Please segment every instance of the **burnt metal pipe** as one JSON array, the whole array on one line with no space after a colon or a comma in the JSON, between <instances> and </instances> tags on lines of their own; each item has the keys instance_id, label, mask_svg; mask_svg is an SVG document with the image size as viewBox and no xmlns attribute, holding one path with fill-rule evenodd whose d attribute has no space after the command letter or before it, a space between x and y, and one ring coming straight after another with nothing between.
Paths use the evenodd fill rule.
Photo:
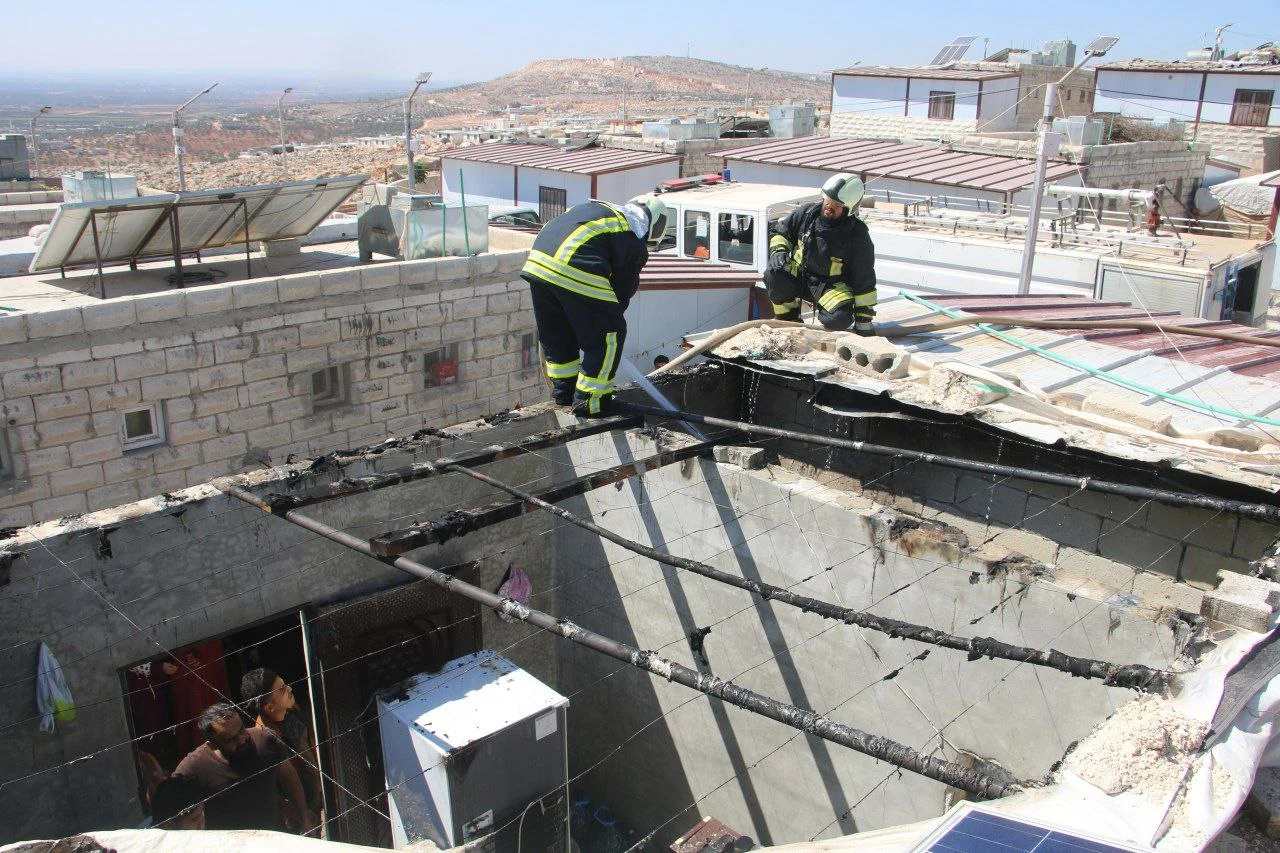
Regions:
<instances>
[{"instance_id":1,"label":"burnt metal pipe","mask_svg":"<svg viewBox=\"0 0 1280 853\"><path fill-rule=\"evenodd\" d=\"M738 430L742 432L840 448L869 454L898 457L975 472L1009 477L1079 489L1119 495L1140 500L1154 500L1170 504L1226 512L1280 524L1280 507L1145 487L1083 477L1077 477L926 452L873 444L857 440L807 433L632 403L619 401L616 405L619 410L659 418L666 418Z\"/></svg>"},{"instance_id":2,"label":"burnt metal pipe","mask_svg":"<svg viewBox=\"0 0 1280 853\"><path fill-rule=\"evenodd\" d=\"M895 741L830 720L814 711L803 709L736 685L709 673L705 674L649 652L583 628L573 622L531 608L404 557L377 557L367 542L295 511L286 511L281 518L339 544L478 603L497 612L526 623L640 669L786 725L986 799L993 799L1017 792L1021 788L921 752ZM221 485L222 492L271 514L271 505L246 490L230 485Z\"/></svg>"},{"instance_id":3,"label":"burnt metal pipe","mask_svg":"<svg viewBox=\"0 0 1280 853\"><path fill-rule=\"evenodd\" d=\"M880 616L795 593L785 588L759 581L752 581L694 560L670 555L631 540L484 474L460 467L454 469L508 493L525 502L535 504L565 520L645 557L744 590L765 600L781 602L818 615L899 638L966 652L970 661L983 657L998 658L1055 669L1074 676L1101 679L1106 685L1160 693L1168 685L1169 673L1139 664L1120 664L1069 655L1052 649L1044 650L1008 644L988 637L962 637L924 626Z\"/></svg>"}]
</instances>

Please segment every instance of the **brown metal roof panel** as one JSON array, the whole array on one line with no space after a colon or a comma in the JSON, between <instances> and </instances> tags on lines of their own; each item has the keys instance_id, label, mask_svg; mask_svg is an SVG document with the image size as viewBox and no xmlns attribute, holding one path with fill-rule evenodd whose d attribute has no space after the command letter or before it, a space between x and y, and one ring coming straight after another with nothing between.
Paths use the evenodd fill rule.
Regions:
<instances>
[{"instance_id":1,"label":"brown metal roof panel","mask_svg":"<svg viewBox=\"0 0 1280 853\"><path fill-rule=\"evenodd\" d=\"M1076 165L1065 163L1050 163L1046 170L1046 181L1052 181L1080 174L1080 168ZM1012 178L988 185L987 189L999 191L1017 190L1022 189L1034 183L1034 168L1029 176L1025 177Z\"/></svg>"}]
</instances>

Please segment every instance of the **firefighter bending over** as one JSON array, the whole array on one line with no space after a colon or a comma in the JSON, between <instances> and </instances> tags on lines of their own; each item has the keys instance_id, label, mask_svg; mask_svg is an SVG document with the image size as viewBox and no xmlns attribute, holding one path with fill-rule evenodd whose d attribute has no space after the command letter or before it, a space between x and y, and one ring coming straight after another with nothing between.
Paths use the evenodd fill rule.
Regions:
<instances>
[{"instance_id":1,"label":"firefighter bending over","mask_svg":"<svg viewBox=\"0 0 1280 853\"><path fill-rule=\"evenodd\" d=\"M599 417L612 413L614 378L621 358L626 332L624 313L639 284L639 274L648 259L647 241L656 243L666 230L666 205L655 195L642 195L619 207L593 200L576 206L546 224L536 239L520 275L530 284L536 324L552 389L551 400L560 405L572 405L574 414L584 417Z\"/></svg>"},{"instance_id":2,"label":"firefighter bending over","mask_svg":"<svg viewBox=\"0 0 1280 853\"><path fill-rule=\"evenodd\" d=\"M873 323L876 301L876 280L874 268L874 248L867 226L853 214L865 194L862 181L853 174L836 174L822 186L823 201L799 206L770 227L769 260L764 279L776 318L784 320L800 320L800 299L815 302L821 324L829 330L847 330L852 326L857 335L875 335Z\"/></svg>"}]
</instances>

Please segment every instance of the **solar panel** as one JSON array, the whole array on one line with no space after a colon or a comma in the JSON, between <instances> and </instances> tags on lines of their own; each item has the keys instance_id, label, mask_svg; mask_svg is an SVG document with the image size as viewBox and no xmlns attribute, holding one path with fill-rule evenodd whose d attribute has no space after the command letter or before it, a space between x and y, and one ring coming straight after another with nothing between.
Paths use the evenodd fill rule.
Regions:
<instances>
[{"instance_id":1,"label":"solar panel","mask_svg":"<svg viewBox=\"0 0 1280 853\"><path fill-rule=\"evenodd\" d=\"M1084 49L1087 56L1104 56L1118 41L1118 37L1103 36L1099 36Z\"/></svg>"},{"instance_id":2,"label":"solar panel","mask_svg":"<svg viewBox=\"0 0 1280 853\"><path fill-rule=\"evenodd\" d=\"M978 37L974 36L963 36L955 39L941 50L928 65L942 65L960 60Z\"/></svg>"},{"instance_id":3,"label":"solar panel","mask_svg":"<svg viewBox=\"0 0 1280 853\"><path fill-rule=\"evenodd\" d=\"M978 807L968 802L962 802L950 814L926 839L912 848L913 853L1015 853L1112 853L1118 851L1143 851L1149 848L1089 838L1077 833L1052 828L1023 818L1000 814Z\"/></svg>"},{"instance_id":4,"label":"solar panel","mask_svg":"<svg viewBox=\"0 0 1280 853\"><path fill-rule=\"evenodd\" d=\"M32 273L94 263L100 258L103 264L174 255L175 250L172 218L176 220L180 253L186 254L245 242L247 221L249 242L305 237L369 178L362 175L265 185L149 196L123 200L110 200L61 205L29 268Z\"/></svg>"}]
</instances>

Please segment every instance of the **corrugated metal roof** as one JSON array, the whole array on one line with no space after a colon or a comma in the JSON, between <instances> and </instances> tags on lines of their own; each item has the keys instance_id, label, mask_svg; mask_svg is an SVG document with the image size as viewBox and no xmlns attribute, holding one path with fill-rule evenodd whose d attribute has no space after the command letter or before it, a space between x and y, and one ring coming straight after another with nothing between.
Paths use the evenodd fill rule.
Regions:
<instances>
[{"instance_id":1,"label":"corrugated metal roof","mask_svg":"<svg viewBox=\"0 0 1280 853\"><path fill-rule=\"evenodd\" d=\"M1003 70L991 70L922 66L899 66L895 67L877 66L858 66L831 71L835 75L924 79L948 79L972 81L1018 77L1017 72L1011 69Z\"/></svg>"},{"instance_id":2,"label":"corrugated metal roof","mask_svg":"<svg viewBox=\"0 0 1280 853\"><path fill-rule=\"evenodd\" d=\"M1001 192L1018 190L1034 184L1035 161L1031 159L953 151L944 147L885 141L822 137L805 137L782 140L719 152L726 160L859 173L865 182L877 178L895 178ZM1061 162L1049 162L1045 178L1051 181L1079 173L1076 165Z\"/></svg>"},{"instance_id":3,"label":"corrugated metal roof","mask_svg":"<svg viewBox=\"0 0 1280 853\"><path fill-rule=\"evenodd\" d=\"M762 274L752 268L663 254L652 254L640 275L640 290L659 289L750 288L762 280Z\"/></svg>"},{"instance_id":4,"label":"corrugated metal roof","mask_svg":"<svg viewBox=\"0 0 1280 853\"><path fill-rule=\"evenodd\" d=\"M1246 74L1267 74L1280 75L1280 65L1233 65L1228 63L1199 60L1179 60L1175 61L1133 59L1112 62L1096 66L1095 71L1113 70L1118 71L1141 71L1235 73Z\"/></svg>"},{"instance_id":5,"label":"corrugated metal roof","mask_svg":"<svg viewBox=\"0 0 1280 853\"><path fill-rule=\"evenodd\" d=\"M441 153L443 159L493 163L589 175L603 174L627 169L680 161L678 156L652 152L593 147L570 150L545 145L513 143L492 143Z\"/></svg>"}]
</instances>

